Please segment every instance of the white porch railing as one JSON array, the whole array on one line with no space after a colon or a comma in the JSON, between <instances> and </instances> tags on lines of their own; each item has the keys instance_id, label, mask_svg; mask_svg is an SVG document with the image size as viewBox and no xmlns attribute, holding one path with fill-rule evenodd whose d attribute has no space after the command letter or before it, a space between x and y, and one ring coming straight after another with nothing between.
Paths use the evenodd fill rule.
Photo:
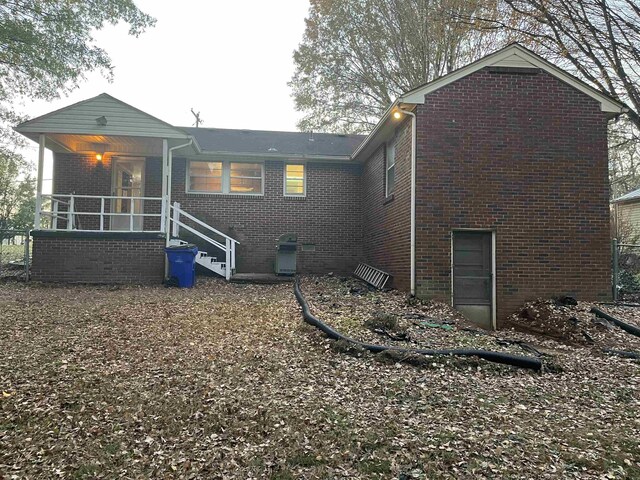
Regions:
<instances>
[{"instance_id":1,"label":"white porch railing","mask_svg":"<svg viewBox=\"0 0 640 480\"><path fill-rule=\"evenodd\" d=\"M42 194L40 198L40 203L37 207L38 212L36 216L40 224L34 226L38 230L66 231L70 230L91 232L116 231L165 233L166 204L162 197L103 196L64 194L58 194L48 195ZM151 222L150 226L145 225L145 219L158 219ZM157 211L157 213L147 213L150 211ZM128 211L124 211L123 204Z\"/></svg>"},{"instance_id":2,"label":"white porch railing","mask_svg":"<svg viewBox=\"0 0 640 480\"><path fill-rule=\"evenodd\" d=\"M172 230L171 232L173 237L178 239L181 227L193 234L206 241L217 248L225 252L226 258L226 265L225 276L228 281L236 268L236 245L240 243L235 239L212 227L206 223L181 209L179 202L175 202L170 206L171 214ZM195 228L184 223L181 219L183 217L206 229L217 236L222 237L224 244L199 231Z\"/></svg>"}]
</instances>

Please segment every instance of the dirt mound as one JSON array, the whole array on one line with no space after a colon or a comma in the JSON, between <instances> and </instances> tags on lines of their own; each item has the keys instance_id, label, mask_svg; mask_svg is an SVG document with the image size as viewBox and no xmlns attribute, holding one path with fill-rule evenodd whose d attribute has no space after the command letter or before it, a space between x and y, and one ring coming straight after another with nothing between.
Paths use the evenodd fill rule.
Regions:
<instances>
[{"instance_id":1,"label":"dirt mound","mask_svg":"<svg viewBox=\"0 0 640 480\"><path fill-rule=\"evenodd\" d=\"M620 344L621 339L625 343L631 340L616 327L605 320L597 317L590 312L592 304L583 302L577 302L568 296L555 300L548 300L540 299L528 303L519 311L510 316L507 320L507 325L521 331L554 339L563 343L576 346L596 346L602 348L614 347Z\"/></svg>"}]
</instances>

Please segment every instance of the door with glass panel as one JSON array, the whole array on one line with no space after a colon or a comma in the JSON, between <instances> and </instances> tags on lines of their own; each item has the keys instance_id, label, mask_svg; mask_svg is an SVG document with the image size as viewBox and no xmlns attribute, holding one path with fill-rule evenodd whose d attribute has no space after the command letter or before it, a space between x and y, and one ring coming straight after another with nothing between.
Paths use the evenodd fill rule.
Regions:
<instances>
[{"instance_id":1,"label":"door with glass panel","mask_svg":"<svg viewBox=\"0 0 640 480\"><path fill-rule=\"evenodd\" d=\"M130 231L142 231L144 218L143 216L144 202L138 198L144 196L144 172L145 158L131 158L117 157L112 159L112 195L119 198L112 199L111 206L111 212L116 215L111 215L111 230Z\"/></svg>"}]
</instances>

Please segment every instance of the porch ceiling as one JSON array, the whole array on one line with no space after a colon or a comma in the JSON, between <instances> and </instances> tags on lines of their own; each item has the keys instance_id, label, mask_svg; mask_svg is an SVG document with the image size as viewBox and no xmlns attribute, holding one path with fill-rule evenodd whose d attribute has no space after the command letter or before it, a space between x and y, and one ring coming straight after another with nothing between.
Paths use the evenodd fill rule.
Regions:
<instances>
[{"instance_id":1,"label":"porch ceiling","mask_svg":"<svg viewBox=\"0 0 640 480\"><path fill-rule=\"evenodd\" d=\"M162 155L162 139L158 138L123 136L83 135L69 134L48 134L46 137L46 148L56 152L91 153L101 150L105 153L110 154L119 154Z\"/></svg>"}]
</instances>

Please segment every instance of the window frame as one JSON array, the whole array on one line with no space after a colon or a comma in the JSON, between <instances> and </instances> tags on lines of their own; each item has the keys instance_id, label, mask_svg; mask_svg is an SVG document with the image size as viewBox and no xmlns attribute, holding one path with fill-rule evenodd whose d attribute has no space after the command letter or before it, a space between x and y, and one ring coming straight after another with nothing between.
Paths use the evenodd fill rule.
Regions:
<instances>
[{"instance_id":1,"label":"window frame","mask_svg":"<svg viewBox=\"0 0 640 480\"><path fill-rule=\"evenodd\" d=\"M185 193L189 194L204 195L248 196L255 197L264 196L265 188L265 167L263 161L256 161L228 159L227 160L211 159L188 159L186 163L185 186ZM219 192L191 190L190 182L190 169L191 163L202 162L206 163L213 162L218 162L222 163L222 180L221 185L223 189ZM259 193L239 192L235 192L231 191L231 163L244 163L260 165L261 177L261 190ZM256 177L233 177L236 178L258 178Z\"/></svg>"},{"instance_id":2,"label":"window frame","mask_svg":"<svg viewBox=\"0 0 640 480\"><path fill-rule=\"evenodd\" d=\"M286 197L298 198L302 198L307 196L307 163L302 161L288 161L283 163L283 196ZM303 166L303 194L293 194L287 193L287 166L290 165Z\"/></svg>"},{"instance_id":3,"label":"window frame","mask_svg":"<svg viewBox=\"0 0 640 480\"><path fill-rule=\"evenodd\" d=\"M243 161L230 160L226 162L227 166L227 182L226 186L228 195L246 195L255 196L264 195L265 180L264 163L252 161L253 162ZM252 179L257 179L258 177L239 176L233 177L231 175L231 163L238 164L242 164L242 163L260 165L260 177L261 183L260 192L256 193L250 192L235 192L231 190L231 178ZM223 183L223 191L225 190L225 186ZM223 168L223 174L224 172L224 166Z\"/></svg>"},{"instance_id":4,"label":"window frame","mask_svg":"<svg viewBox=\"0 0 640 480\"><path fill-rule=\"evenodd\" d=\"M395 171L397 156L397 134L393 134L395 135L386 143L385 148L385 159L384 163L385 171L385 176L384 180L385 186L385 197L387 198L391 197L394 193L395 189L396 179ZM389 189L389 171L393 168L393 185ZM391 150L393 153L393 164L389 165L390 154Z\"/></svg>"},{"instance_id":5,"label":"window frame","mask_svg":"<svg viewBox=\"0 0 640 480\"><path fill-rule=\"evenodd\" d=\"M186 181L185 190L187 193L204 194L224 194L225 174L225 170L224 161L216 160L188 160L186 168ZM191 175L191 171L190 167L192 162L207 163L221 163L221 177L220 175L221 190L217 192L211 191L194 190L191 186L191 178L195 176ZM207 176L203 175L194 175L199 178L219 178L217 177Z\"/></svg>"}]
</instances>

